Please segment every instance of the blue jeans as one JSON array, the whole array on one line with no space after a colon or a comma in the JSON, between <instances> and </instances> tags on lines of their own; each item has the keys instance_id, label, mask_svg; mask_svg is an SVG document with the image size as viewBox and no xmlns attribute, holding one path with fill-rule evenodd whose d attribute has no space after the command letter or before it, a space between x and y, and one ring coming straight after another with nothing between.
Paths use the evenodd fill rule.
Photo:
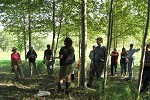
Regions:
<instances>
[{"instance_id":1,"label":"blue jeans","mask_svg":"<svg viewBox=\"0 0 150 100\"><path fill-rule=\"evenodd\" d=\"M124 72L124 75L126 75L127 67L127 62L120 62L121 68L121 76Z\"/></svg>"},{"instance_id":2,"label":"blue jeans","mask_svg":"<svg viewBox=\"0 0 150 100\"><path fill-rule=\"evenodd\" d=\"M128 63L128 69L129 75L129 79L132 79L133 75L134 65L134 60L130 60Z\"/></svg>"}]
</instances>

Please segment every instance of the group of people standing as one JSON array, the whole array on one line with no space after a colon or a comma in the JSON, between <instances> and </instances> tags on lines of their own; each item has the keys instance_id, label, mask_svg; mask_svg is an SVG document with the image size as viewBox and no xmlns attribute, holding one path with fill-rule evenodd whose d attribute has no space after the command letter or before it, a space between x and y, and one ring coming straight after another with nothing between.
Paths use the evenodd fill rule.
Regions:
<instances>
[{"instance_id":1,"label":"group of people standing","mask_svg":"<svg viewBox=\"0 0 150 100\"><path fill-rule=\"evenodd\" d=\"M23 67L20 55L17 51L17 48L15 47L13 47L12 51L13 53L11 55L11 66L12 70L15 74L16 75L16 79L19 80L24 79L24 76L22 68ZM37 54L35 50L34 51L33 47L30 47L28 53L27 51L26 58L28 59L29 65L29 70L30 68L29 72L30 70L29 75L32 76L33 74L33 68L36 75L38 75L38 71L36 63ZM52 49L51 51L50 46L48 43L47 48L44 52L44 62L45 62L47 66L47 69L48 75L52 69L50 64L51 64Z\"/></svg>"},{"instance_id":2,"label":"group of people standing","mask_svg":"<svg viewBox=\"0 0 150 100\"><path fill-rule=\"evenodd\" d=\"M95 44L93 47L93 51L92 49L89 55L90 60L91 58L90 70L89 75L89 79L87 85L87 87L92 87L92 83L94 75L96 74L97 79L100 79L104 68L104 65L106 61L106 48L103 44L103 39L100 37L96 38L97 46ZM136 49L132 48L135 46L132 44L130 44L130 47L128 51L124 46L120 54L120 58L121 74L122 77L127 77L127 71L128 73L128 80L132 80L133 79L133 75L135 59L136 52L137 52L141 49ZM146 88L147 90L149 85L150 79L150 52L150 44L147 44L145 58L144 68L142 80L142 84L141 92L146 91ZM118 74L117 69L119 53L116 48L114 48L110 55L111 57L111 71L110 71L112 76L116 75Z\"/></svg>"},{"instance_id":3,"label":"group of people standing","mask_svg":"<svg viewBox=\"0 0 150 100\"><path fill-rule=\"evenodd\" d=\"M65 92L67 92L69 91L69 87L71 82L71 78L74 78L72 74L74 67L73 63L75 62L75 53L74 49L72 45L73 42L72 41L69 37L66 37L64 41L64 46L62 47L61 48L59 52L59 57L55 57L55 58L59 58L60 60L60 66L58 82L58 88L57 92L61 92L62 82L63 84L64 79L66 79L66 88ZM17 51L17 48L13 47L12 51L13 53L11 55L11 66L14 71L15 75L16 75L16 79L19 80L24 79L24 76L22 68L22 64L20 55ZM30 76L32 76L33 72L33 68L35 69L35 73L38 74L36 63L37 54L33 48L32 46L27 53L27 55L26 56L29 62L30 72ZM47 48L44 52L44 63L46 63L47 67L47 73L50 74L53 69L52 65L53 61L52 53L52 49L50 49L50 45L48 43Z\"/></svg>"},{"instance_id":4,"label":"group of people standing","mask_svg":"<svg viewBox=\"0 0 150 100\"><path fill-rule=\"evenodd\" d=\"M59 52L60 66L58 82L57 87L57 91L58 93L61 92L62 84L64 80L65 78L66 80L66 92L68 91L71 81L71 73L73 72L75 59L75 53L74 49L72 45L73 42L72 41L69 37L66 37L64 41L64 46L62 47L61 48ZM103 44L103 38L101 37L97 37L96 40L97 46L93 45L93 50L91 51L89 56L91 60L90 70L89 75L88 84L87 82L87 87L92 87L92 84L93 78L96 72L97 79L101 79L101 77L106 61L106 48ZM133 72L135 57L135 52L137 52L141 49L135 49L133 48L133 44L130 44L130 48L127 52L125 48L122 48L122 52L120 54L121 76L126 76L127 74L127 67L128 69L129 75L128 79L131 80L132 80L133 76ZM144 91L148 88L150 79L150 48L150 44L148 44L146 50L144 68L143 79L142 83L143 83L141 91ZM18 53L16 48L13 48L11 56L12 66L12 70L13 68L17 79L23 79L24 77L21 65L22 63L20 58L20 54ZM110 55L111 57L111 75L113 75L117 74L117 72L118 58L119 54L116 48L114 48ZM50 73L52 67L47 67L53 62L51 62L53 58L52 55L52 50L50 49L50 45L47 45L47 49L44 52L44 61L46 62L47 68L47 72ZM29 67L31 64L32 63L35 69L36 74L38 74L35 61L37 56L36 52L32 49L34 48L30 48L29 52L27 53L27 57L29 60ZM30 67L30 73L32 76L32 68Z\"/></svg>"},{"instance_id":5,"label":"group of people standing","mask_svg":"<svg viewBox=\"0 0 150 100\"><path fill-rule=\"evenodd\" d=\"M134 67L135 59L135 53L139 51L141 49L135 49L133 48L133 44L130 44L130 47L128 51L123 47L121 52L120 55L121 56L120 59L121 72L121 76L122 76L126 77L127 73L127 69L128 69L128 73L129 75L128 79L131 80L132 80L133 76ZM118 73L117 72L118 58L119 54L116 48L113 48L115 49L111 52L110 57L111 55L111 75L114 75ZM115 74L114 74L114 70L112 69L115 69Z\"/></svg>"}]
</instances>

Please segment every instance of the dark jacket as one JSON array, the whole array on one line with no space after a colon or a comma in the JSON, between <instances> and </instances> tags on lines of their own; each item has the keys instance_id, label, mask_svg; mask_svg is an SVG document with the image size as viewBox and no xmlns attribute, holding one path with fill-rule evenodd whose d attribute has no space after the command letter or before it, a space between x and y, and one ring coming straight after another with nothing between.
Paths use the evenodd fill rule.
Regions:
<instances>
[{"instance_id":1,"label":"dark jacket","mask_svg":"<svg viewBox=\"0 0 150 100\"><path fill-rule=\"evenodd\" d=\"M33 50L29 50L27 53L27 57L26 55L27 59L29 59L29 62L35 62L35 61L37 57L37 53Z\"/></svg>"}]
</instances>

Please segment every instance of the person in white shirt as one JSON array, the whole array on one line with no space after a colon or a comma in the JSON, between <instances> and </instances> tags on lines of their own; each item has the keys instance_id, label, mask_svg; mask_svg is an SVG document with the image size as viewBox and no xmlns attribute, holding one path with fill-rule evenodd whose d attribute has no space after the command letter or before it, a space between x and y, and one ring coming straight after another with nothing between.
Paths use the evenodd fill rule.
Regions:
<instances>
[{"instance_id":1,"label":"person in white shirt","mask_svg":"<svg viewBox=\"0 0 150 100\"><path fill-rule=\"evenodd\" d=\"M134 65L136 53L137 52L141 49L133 49L134 44L133 46L133 44L130 44L130 49L129 49L127 54L128 64L129 80L132 80L133 76Z\"/></svg>"}]
</instances>

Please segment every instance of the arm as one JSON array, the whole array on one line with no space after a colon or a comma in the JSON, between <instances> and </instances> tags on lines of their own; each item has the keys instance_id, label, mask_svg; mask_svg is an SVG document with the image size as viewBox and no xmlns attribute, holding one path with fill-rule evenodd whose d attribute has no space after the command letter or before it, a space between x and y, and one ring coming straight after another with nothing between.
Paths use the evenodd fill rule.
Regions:
<instances>
[{"instance_id":1,"label":"arm","mask_svg":"<svg viewBox=\"0 0 150 100\"><path fill-rule=\"evenodd\" d=\"M136 51L134 52L137 52L141 49L139 48L134 50Z\"/></svg>"}]
</instances>

